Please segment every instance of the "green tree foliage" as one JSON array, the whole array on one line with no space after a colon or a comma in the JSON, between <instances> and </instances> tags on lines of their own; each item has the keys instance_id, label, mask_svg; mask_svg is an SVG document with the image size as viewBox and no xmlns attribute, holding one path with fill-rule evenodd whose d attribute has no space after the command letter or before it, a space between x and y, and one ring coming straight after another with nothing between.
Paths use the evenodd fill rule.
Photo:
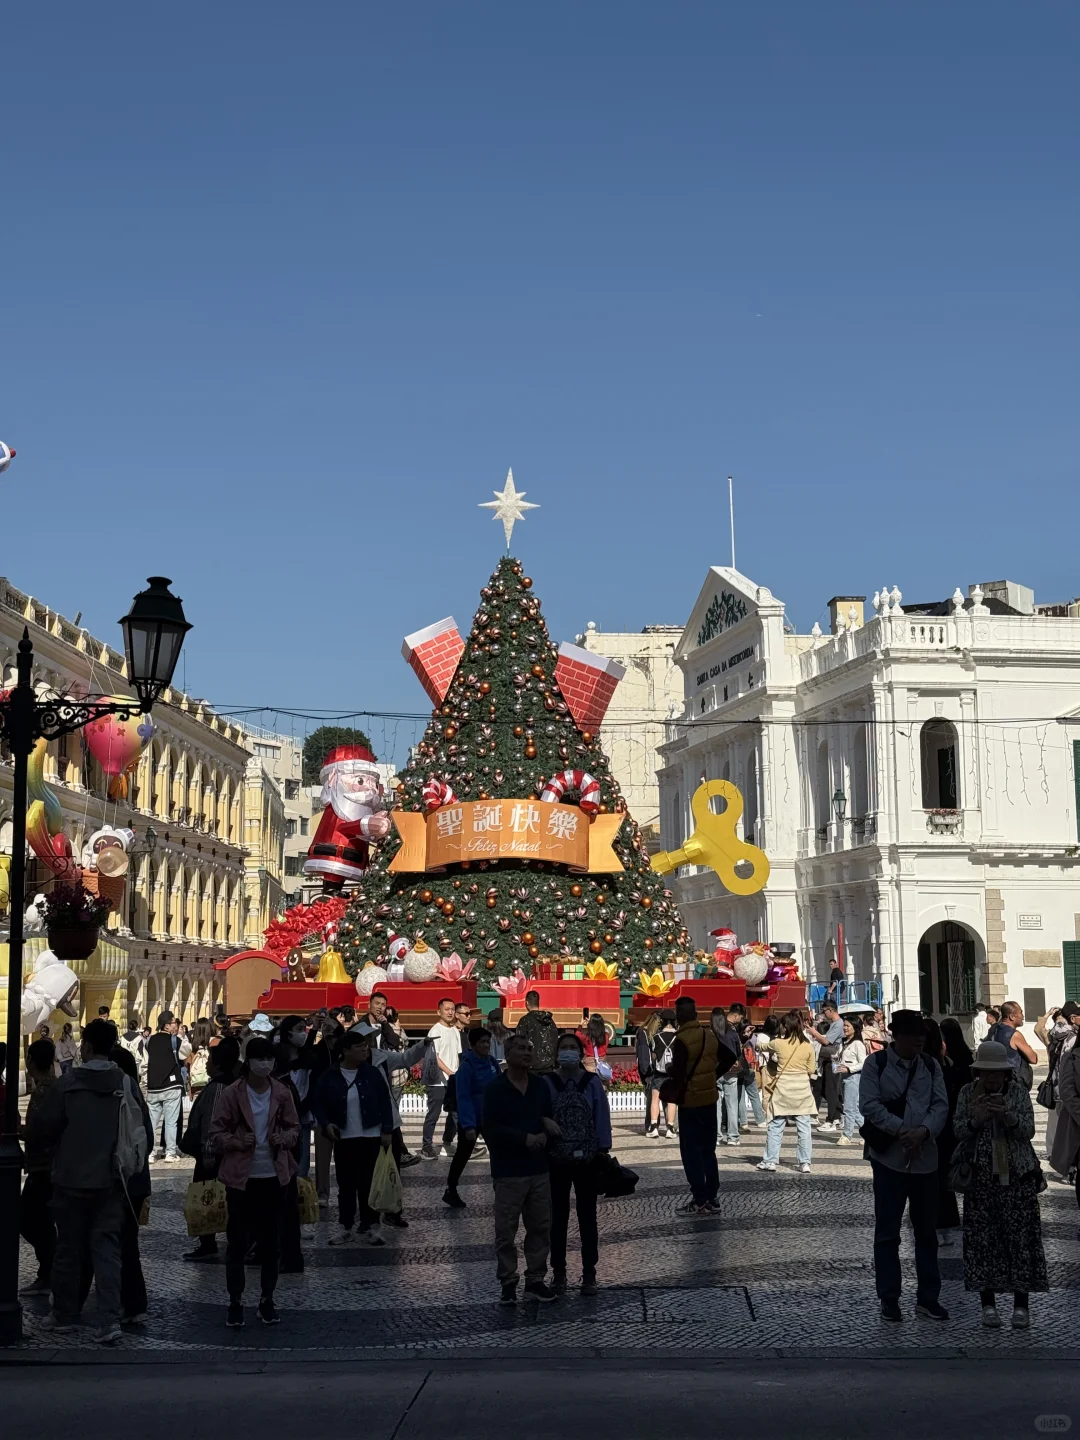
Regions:
<instances>
[{"instance_id":1,"label":"green tree foliage","mask_svg":"<svg viewBox=\"0 0 1080 1440\"><path fill-rule=\"evenodd\" d=\"M423 939L439 953L477 959L480 983L528 966L536 956L588 961L602 955L625 975L685 950L688 942L679 914L660 877L652 871L636 824L627 813L613 845L625 869L616 875L573 874L551 862L520 860L479 861L450 867L440 874L389 874L387 867L401 845L396 831L383 843L343 919L339 939L347 967L353 974L368 961L385 963L389 934ZM601 803L608 812L625 812L625 804L598 739L579 730L553 676L558 656L520 563L506 556L484 588L464 652L443 704L435 712L402 777L401 803L404 809L423 812L422 788L431 777L451 785L458 801L537 798L546 778L571 768L586 771L599 782ZM573 803L580 797L568 791L563 803Z\"/></svg>"},{"instance_id":2,"label":"green tree foliage","mask_svg":"<svg viewBox=\"0 0 1080 1440\"><path fill-rule=\"evenodd\" d=\"M319 784L319 773L327 755L334 747L342 745L361 745L371 749L371 743L367 735L360 729L335 726L320 726L306 737L303 749L303 784L308 785Z\"/></svg>"}]
</instances>

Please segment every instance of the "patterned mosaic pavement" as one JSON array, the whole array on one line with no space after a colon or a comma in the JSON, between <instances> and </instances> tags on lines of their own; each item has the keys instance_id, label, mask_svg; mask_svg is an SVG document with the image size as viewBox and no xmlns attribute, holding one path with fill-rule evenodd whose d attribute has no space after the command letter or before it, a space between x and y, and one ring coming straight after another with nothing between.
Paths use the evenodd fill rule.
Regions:
<instances>
[{"instance_id":1,"label":"patterned mosaic pavement","mask_svg":"<svg viewBox=\"0 0 1080 1440\"><path fill-rule=\"evenodd\" d=\"M245 1330L225 1329L224 1262L192 1265L179 1258L188 1245L181 1207L190 1165L155 1166L151 1227L142 1231L143 1264L151 1300L148 1322L130 1331L109 1355L120 1362L283 1354L297 1360L342 1354L401 1357L525 1355L729 1354L765 1348L781 1354L893 1355L931 1348L938 1353L967 1354L1004 1348L1057 1358L1073 1356L1080 1255L1076 1201L1071 1187L1052 1182L1042 1201L1044 1235L1054 1291L1033 1299L1033 1329L1027 1334L981 1330L976 1300L963 1292L959 1246L942 1250L943 1302L953 1313L948 1326L915 1320L912 1293L905 1298L906 1324L887 1327L878 1319L871 1266L872 1212L869 1170L857 1147L839 1148L827 1137L816 1138L812 1174L796 1173L793 1142L787 1139L778 1173L758 1173L762 1134L746 1133L741 1147L720 1149L722 1215L704 1221L676 1218L675 1206L686 1194L676 1141L645 1140L639 1117L615 1117L616 1153L642 1175L634 1197L600 1203L600 1294L584 1301L574 1289L556 1305L521 1302L514 1312L497 1307L486 1159L472 1160L460 1188L469 1208L451 1213L440 1201L449 1161L426 1162L405 1172L407 1231L386 1230L383 1250L328 1248L332 1225L323 1222L305 1232L306 1272L282 1278L276 1297L284 1319L276 1330L261 1327L250 1308ZM42 1330L45 1300L26 1300L27 1359L71 1359L103 1353L90 1343L91 1299L86 1328L61 1338ZM259 1281L252 1270L247 1299L253 1308ZM409 1143L418 1149L418 1123L405 1126ZM904 1240L905 1275L912 1276L910 1240ZM24 1278L32 1274L33 1258L24 1246ZM576 1279L572 1219L570 1279Z\"/></svg>"}]
</instances>

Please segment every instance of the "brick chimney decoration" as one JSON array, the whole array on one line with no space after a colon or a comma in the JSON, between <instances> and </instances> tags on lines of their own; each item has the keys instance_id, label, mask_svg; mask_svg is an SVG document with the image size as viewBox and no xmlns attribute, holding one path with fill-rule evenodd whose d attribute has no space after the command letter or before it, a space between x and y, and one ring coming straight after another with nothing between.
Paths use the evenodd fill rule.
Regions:
<instances>
[{"instance_id":1,"label":"brick chimney decoration","mask_svg":"<svg viewBox=\"0 0 1080 1440\"><path fill-rule=\"evenodd\" d=\"M417 676L434 706L441 704L447 693L465 646L453 617L447 617L404 638L402 654Z\"/></svg>"},{"instance_id":2,"label":"brick chimney decoration","mask_svg":"<svg viewBox=\"0 0 1080 1440\"><path fill-rule=\"evenodd\" d=\"M579 729L595 734L599 730L616 687L625 674L625 668L614 660L565 642L559 645L559 654L554 674L557 684Z\"/></svg>"}]
</instances>

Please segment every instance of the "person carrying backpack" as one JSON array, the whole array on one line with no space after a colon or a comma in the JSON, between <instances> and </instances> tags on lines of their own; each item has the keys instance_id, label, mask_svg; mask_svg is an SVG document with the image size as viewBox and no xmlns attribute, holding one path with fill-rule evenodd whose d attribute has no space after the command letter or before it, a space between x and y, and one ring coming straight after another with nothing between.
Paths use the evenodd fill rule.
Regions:
<instances>
[{"instance_id":1,"label":"person carrying backpack","mask_svg":"<svg viewBox=\"0 0 1080 1440\"><path fill-rule=\"evenodd\" d=\"M121 1246L127 1183L144 1174L153 1134L148 1117L124 1072L108 1058L119 1037L114 1023L99 1018L88 1023L82 1032L82 1064L55 1081L27 1129L27 1142L36 1147L52 1146L52 1207L57 1229L57 1244L52 1273L53 1306L45 1327L62 1334L71 1330L78 1319L84 1267L93 1269L100 1325L93 1338L99 1343L113 1343L121 1337Z\"/></svg>"},{"instance_id":2,"label":"person carrying backpack","mask_svg":"<svg viewBox=\"0 0 1080 1440\"><path fill-rule=\"evenodd\" d=\"M543 1078L551 1091L552 1117L560 1133L548 1144L551 1196L551 1263L555 1293L565 1293L567 1286L566 1252L571 1191L574 1191L581 1245L582 1273L581 1294L588 1297L597 1293L598 1239L596 1157L611 1150L610 1106L600 1077L583 1069L584 1047L578 1035L563 1032L558 1038L556 1072Z\"/></svg>"},{"instance_id":3,"label":"person carrying backpack","mask_svg":"<svg viewBox=\"0 0 1080 1440\"><path fill-rule=\"evenodd\" d=\"M677 1030L674 1012L670 1010L661 1011L659 1027L651 1040L651 1069L649 1077L649 1123L646 1134L658 1139L678 1135L677 1118L677 1106L668 1103L661 1112L660 1088L670 1073L674 1056L674 1046ZM660 1125L662 1121L666 1124L666 1130L661 1132Z\"/></svg>"}]
</instances>

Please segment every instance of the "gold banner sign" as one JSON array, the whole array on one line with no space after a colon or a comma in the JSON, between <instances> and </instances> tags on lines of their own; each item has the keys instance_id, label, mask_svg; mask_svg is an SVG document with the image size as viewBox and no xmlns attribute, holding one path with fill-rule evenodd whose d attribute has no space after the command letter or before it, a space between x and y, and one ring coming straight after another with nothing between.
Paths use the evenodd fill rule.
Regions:
<instances>
[{"instance_id":1,"label":"gold banner sign","mask_svg":"<svg viewBox=\"0 0 1080 1440\"><path fill-rule=\"evenodd\" d=\"M394 810L391 815L403 843L388 867L392 873L435 871L465 861L512 859L541 860L565 865L575 871L604 874L622 872L623 865L611 847L623 818L620 814L599 814L591 821L578 807L533 800L499 799L448 804L427 816L417 812Z\"/></svg>"}]
</instances>

